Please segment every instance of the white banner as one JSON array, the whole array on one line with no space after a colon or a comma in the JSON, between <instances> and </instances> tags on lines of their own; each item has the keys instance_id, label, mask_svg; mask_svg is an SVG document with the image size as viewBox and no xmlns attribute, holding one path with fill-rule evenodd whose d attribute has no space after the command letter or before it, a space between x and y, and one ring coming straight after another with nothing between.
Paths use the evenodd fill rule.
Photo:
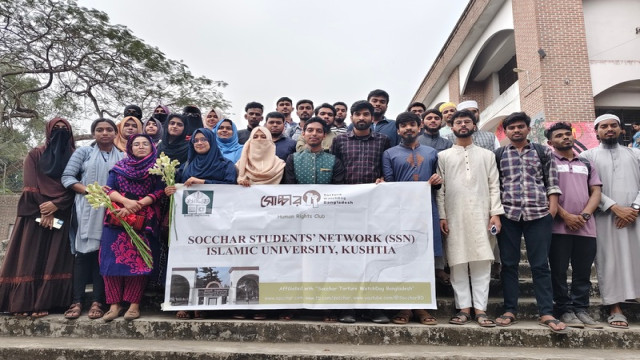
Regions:
<instances>
[{"instance_id":1,"label":"white banner","mask_svg":"<svg viewBox=\"0 0 640 360\"><path fill-rule=\"evenodd\" d=\"M307 308L312 309L377 308L383 309L436 308L435 297L430 186L425 182L400 182L392 183L353 185L259 185L246 188L238 185L198 185L187 188L181 187L174 196L174 217L171 230L164 310L245 309L280 309Z\"/></svg>"}]
</instances>

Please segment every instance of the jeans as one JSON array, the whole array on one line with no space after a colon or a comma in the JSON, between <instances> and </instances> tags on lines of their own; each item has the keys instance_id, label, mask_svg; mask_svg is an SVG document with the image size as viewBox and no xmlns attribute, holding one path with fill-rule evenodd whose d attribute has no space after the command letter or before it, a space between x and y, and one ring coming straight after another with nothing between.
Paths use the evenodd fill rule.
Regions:
<instances>
[{"instance_id":1,"label":"jeans","mask_svg":"<svg viewBox=\"0 0 640 360\"><path fill-rule=\"evenodd\" d=\"M98 254L98 251L87 253L76 253L75 257L73 281L73 303L82 303L85 296L85 289L90 277L92 279L93 287L93 297L92 301L104 304L105 300L105 292L103 279L100 274Z\"/></svg>"},{"instance_id":2,"label":"jeans","mask_svg":"<svg viewBox=\"0 0 640 360\"><path fill-rule=\"evenodd\" d=\"M527 221L513 221L501 215L502 228L498 236L498 242L502 264L501 276L503 288L504 304L504 311L517 314L518 306L519 288L518 269L521 251L520 247L522 235L524 235L528 261L531 267L535 297L537 302L538 310L540 316L552 314L553 308L552 288L548 257L551 240L552 218L549 214L539 219Z\"/></svg>"},{"instance_id":3,"label":"jeans","mask_svg":"<svg viewBox=\"0 0 640 360\"><path fill-rule=\"evenodd\" d=\"M582 236L562 234L553 234L549 255L549 261L553 288L554 310L555 314L559 316L568 311L578 312L587 310L589 306L589 294L591 287L591 283L590 279L592 266L596 255L596 238ZM572 272L572 282L570 295L567 283L567 273L569 262L571 262Z\"/></svg>"}]
</instances>

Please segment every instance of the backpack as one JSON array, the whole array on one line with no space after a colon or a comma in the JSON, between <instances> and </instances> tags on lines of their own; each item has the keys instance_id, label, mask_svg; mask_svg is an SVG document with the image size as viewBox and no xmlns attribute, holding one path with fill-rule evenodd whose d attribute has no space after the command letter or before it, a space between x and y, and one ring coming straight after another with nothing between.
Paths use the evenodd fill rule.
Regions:
<instances>
[{"instance_id":1,"label":"backpack","mask_svg":"<svg viewBox=\"0 0 640 360\"><path fill-rule=\"evenodd\" d=\"M544 146L540 144L531 142L532 147L534 148L540 160L542 166L543 174L543 182L546 189L548 186L548 181L550 165L551 160L545 151ZM502 179L502 174L501 167L500 163L505 150L507 146L503 146L493 151L496 157L496 162L499 173L500 179ZM586 167L588 171L588 176L590 179L591 173L591 165L589 161L583 158L579 157L578 158ZM548 166L544 165L549 162Z\"/></svg>"}]
</instances>

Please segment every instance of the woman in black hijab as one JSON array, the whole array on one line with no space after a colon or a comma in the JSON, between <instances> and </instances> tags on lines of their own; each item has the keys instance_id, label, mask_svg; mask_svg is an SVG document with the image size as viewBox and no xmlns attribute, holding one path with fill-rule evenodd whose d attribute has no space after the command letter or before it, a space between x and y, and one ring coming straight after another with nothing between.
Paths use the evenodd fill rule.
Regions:
<instances>
[{"instance_id":1,"label":"woman in black hijab","mask_svg":"<svg viewBox=\"0 0 640 360\"><path fill-rule=\"evenodd\" d=\"M66 307L71 300L72 286L73 255L70 250L69 229L74 193L63 186L60 177L75 147L71 126L65 119L55 118L48 122L46 129L46 144L32 149L24 160L23 191L18 204L17 217L4 262L0 271L0 312L9 312L20 317L30 316L36 319L47 315L51 308Z\"/></svg>"},{"instance_id":2,"label":"woman in black hijab","mask_svg":"<svg viewBox=\"0 0 640 360\"><path fill-rule=\"evenodd\" d=\"M182 164L187 160L189 145L189 143L186 139L187 134L186 127L186 123L182 115L176 114L175 113L169 115L165 124L164 125L164 130L162 140L158 147L158 154L163 153L172 160L177 159Z\"/></svg>"}]
</instances>

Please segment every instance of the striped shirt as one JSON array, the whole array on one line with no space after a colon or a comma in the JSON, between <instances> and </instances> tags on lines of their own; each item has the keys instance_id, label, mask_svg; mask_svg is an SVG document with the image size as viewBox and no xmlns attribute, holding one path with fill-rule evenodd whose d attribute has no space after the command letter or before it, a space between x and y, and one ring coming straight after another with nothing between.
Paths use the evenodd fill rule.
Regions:
<instances>
[{"instance_id":1,"label":"striped shirt","mask_svg":"<svg viewBox=\"0 0 640 360\"><path fill-rule=\"evenodd\" d=\"M516 221L524 220L529 221L541 218L549 214L549 207L548 196L554 194L560 195L562 193L559 187L557 168L550 149L545 146L545 153L548 160L546 164L542 164L536 151L529 142L520 152L511 144L507 145L500 161L501 198L506 217L511 220ZM549 168L548 186L546 189L543 179L543 165Z\"/></svg>"},{"instance_id":2,"label":"striped shirt","mask_svg":"<svg viewBox=\"0 0 640 360\"><path fill-rule=\"evenodd\" d=\"M383 176L382 171L382 155L390 146L389 138L383 134L371 131L369 135L362 137L355 136L352 130L345 134L337 136L334 140L331 149L331 153L341 160L346 170L345 184L356 184L373 183L379 178Z\"/></svg>"}]
</instances>

